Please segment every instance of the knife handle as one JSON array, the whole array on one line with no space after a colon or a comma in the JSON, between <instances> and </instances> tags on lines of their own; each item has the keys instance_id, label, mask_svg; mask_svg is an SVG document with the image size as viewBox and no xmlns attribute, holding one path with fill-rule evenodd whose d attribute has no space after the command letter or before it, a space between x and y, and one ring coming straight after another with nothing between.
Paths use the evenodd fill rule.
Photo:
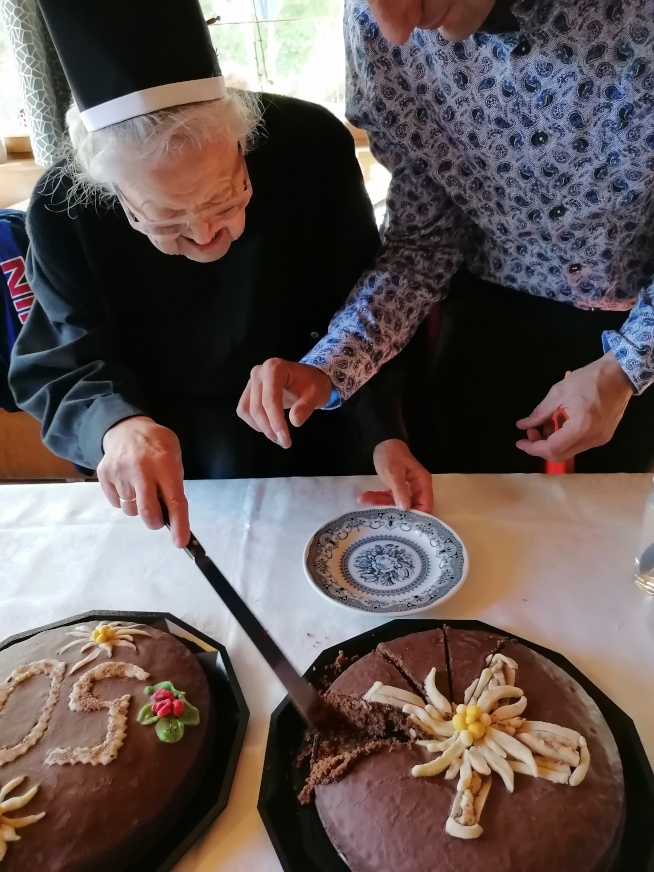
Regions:
<instances>
[{"instance_id":1,"label":"knife handle","mask_svg":"<svg viewBox=\"0 0 654 872\"><path fill-rule=\"evenodd\" d=\"M160 508L165 526L170 530L171 528L169 513L165 502L160 495L159 502Z\"/></svg>"}]
</instances>

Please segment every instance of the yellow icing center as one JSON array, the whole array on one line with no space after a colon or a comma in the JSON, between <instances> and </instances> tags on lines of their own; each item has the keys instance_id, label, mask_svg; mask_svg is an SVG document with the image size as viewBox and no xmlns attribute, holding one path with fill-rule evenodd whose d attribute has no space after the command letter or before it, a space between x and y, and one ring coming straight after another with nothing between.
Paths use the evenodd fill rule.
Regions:
<instances>
[{"instance_id":1,"label":"yellow icing center","mask_svg":"<svg viewBox=\"0 0 654 872\"><path fill-rule=\"evenodd\" d=\"M483 712L479 706L474 704L466 705L462 704L457 707L456 712L452 720L452 724L457 732L467 731L472 735L473 739L480 739L486 734L487 725L485 722L488 718L483 716Z\"/></svg>"},{"instance_id":2,"label":"yellow icing center","mask_svg":"<svg viewBox=\"0 0 654 872\"><path fill-rule=\"evenodd\" d=\"M101 644L113 641L118 635L116 630L106 625L103 625L92 631L92 638L97 644Z\"/></svg>"}]
</instances>

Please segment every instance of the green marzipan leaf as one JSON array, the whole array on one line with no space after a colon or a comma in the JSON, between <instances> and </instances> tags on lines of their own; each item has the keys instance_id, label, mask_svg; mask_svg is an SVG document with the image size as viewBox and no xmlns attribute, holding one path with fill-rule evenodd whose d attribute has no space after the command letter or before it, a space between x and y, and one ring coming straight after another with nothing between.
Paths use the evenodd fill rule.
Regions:
<instances>
[{"instance_id":1,"label":"green marzipan leaf","mask_svg":"<svg viewBox=\"0 0 654 872\"><path fill-rule=\"evenodd\" d=\"M198 709L185 700L185 711L177 718L181 723L187 726L194 726L200 724L200 714Z\"/></svg>"},{"instance_id":2,"label":"green marzipan leaf","mask_svg":"<svg viewBox=\"0 0 654 872\"><path fill-rule=\"evenodd\" d=\"M145 689L147 694L151 695L157 690L162 689L169 690L173 692L177 695L178 692L174 686L170 681L164 681L157 684L151 686L147 686Z\"/></svg>"},{"instance_id":3,"label":"green marzipan leaf","mask_svg":"<svg viewBox=\"0 0 654 872\"><path fill-rule=\"evenodd\" d=\"M172 744L178 742L184 736L184 725L175 717L170 716L158 719L155 729L158 738L163 742Z\"/></svg>"},{"instance_id":4,"label":"green marzipan leaf","mask_svg":"<svg viewBox=\"0 0 654 872\"><path fill-rule=\"evenodd\" d=\"M137 719L141 724L146 725L150 725L158 720L158 716L152 712L150 702L141 709L138 715Z\"/></svg>"}]
</instances>

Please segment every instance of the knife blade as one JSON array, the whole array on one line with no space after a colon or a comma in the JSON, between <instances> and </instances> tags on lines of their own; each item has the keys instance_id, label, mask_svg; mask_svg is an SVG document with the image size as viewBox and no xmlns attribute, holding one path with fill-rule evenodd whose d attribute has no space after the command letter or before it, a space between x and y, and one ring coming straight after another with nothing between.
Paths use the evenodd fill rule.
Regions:
<instances>
[{"instance_id":1,"label":"knife blade","mask_svg":"<svg viewBox=\"0 0 654 872\"><path fill-rule=\"evenodd\" d=\"M189 542L184 549L256 647L285 688L292 703L309 727L318 731L327 729L335 723L333 710L319 695L315 689L294 667L254 614L205 551L198 539L191 533ZM161 500L161 507L165 524L170 530L170 524L167 509Z\"/></svg>"}]
</instances>

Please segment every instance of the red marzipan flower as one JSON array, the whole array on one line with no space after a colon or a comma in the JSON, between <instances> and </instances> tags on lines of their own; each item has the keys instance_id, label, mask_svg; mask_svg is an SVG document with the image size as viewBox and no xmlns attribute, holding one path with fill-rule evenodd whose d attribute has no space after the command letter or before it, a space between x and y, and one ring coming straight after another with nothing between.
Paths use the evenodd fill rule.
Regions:
<instances>
[{"instance_id":1,"label":"red marzipan flower","mask_svg":"<svg viewBox=\"0 0 654 872\"><path fill-rule=\"evenodd\" d=\"M160 688L154 692L153 697L154 701L174 700L175 697L173 692L166 689Z\"/></svg>"},{"instance_id":2,"label":"red marzipan flower","mask_svg":"<svg viewBox=\"0 0 654 872\"><path fill-rule=\"evenodd\" d=\"M179 717L185 712L185 704L183 700L175 697L174 693L168 690L160 689L153 694L154 703L151 706L151 711L161 718L172 716Z\"/></svg>"},{"instance_id":3,"label":"red marzipan flower","mask_svg":"<svg viewBox=\"0 0 654 872\"><path fill-rule=\"evenodd\" d=\"M153 704L150 709L160 718L169 717L173 712L173 703L169 700L163 700Z\"/></svg>"}]
</instances>

